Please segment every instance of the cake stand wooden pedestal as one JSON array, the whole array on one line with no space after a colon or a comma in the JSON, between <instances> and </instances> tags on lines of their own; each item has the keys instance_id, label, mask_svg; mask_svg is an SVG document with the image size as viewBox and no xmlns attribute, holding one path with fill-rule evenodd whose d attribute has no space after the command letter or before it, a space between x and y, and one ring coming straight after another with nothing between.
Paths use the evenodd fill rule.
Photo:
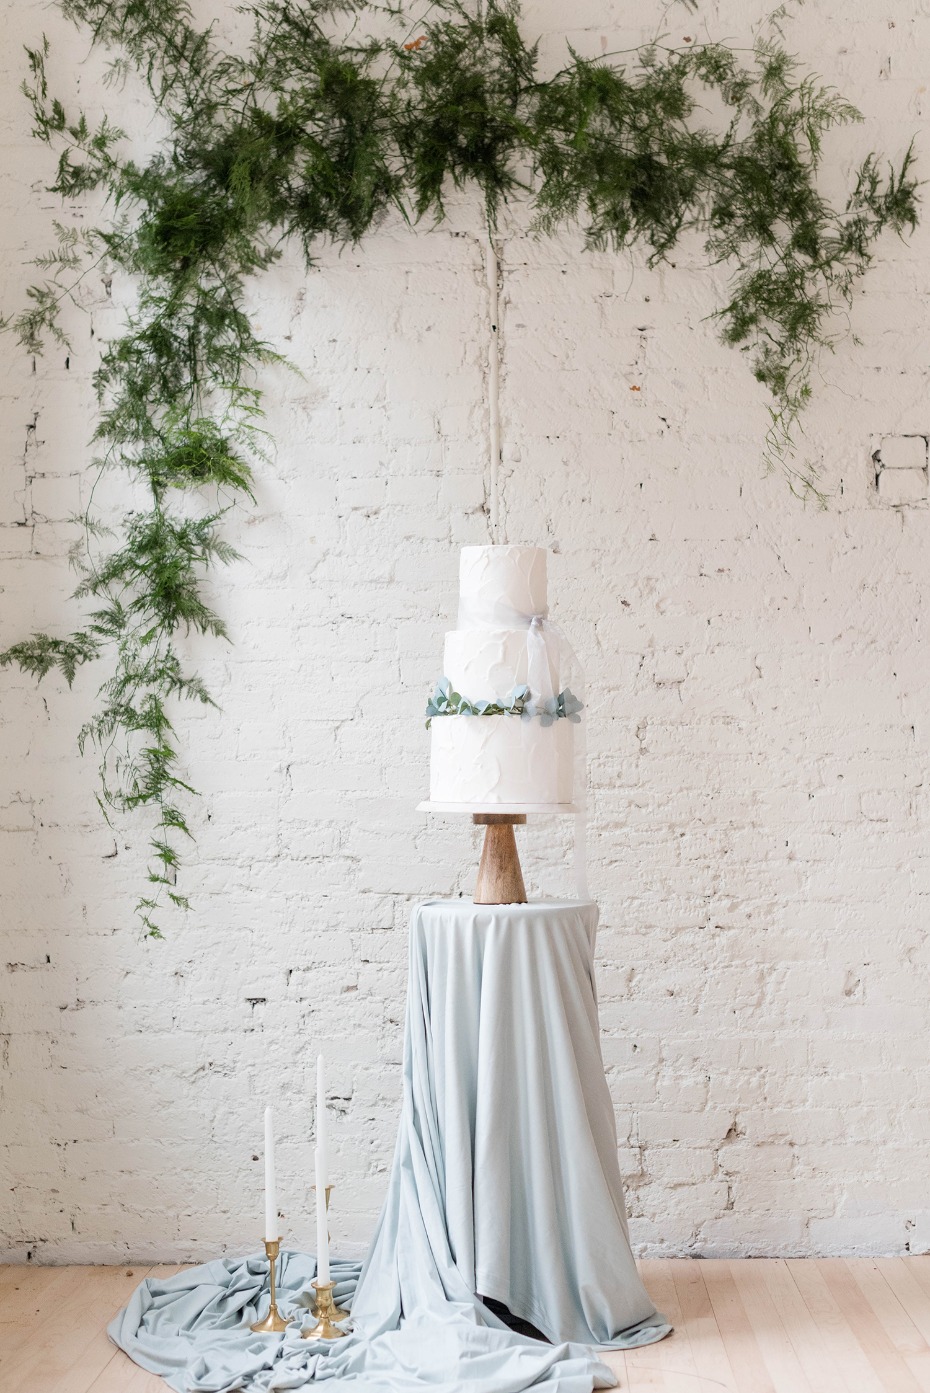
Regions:
<instances>
[{"instance_id":1,"label":"cake stand wooden pedestal","mask_svg":"<svg viewBox=\"0 0 930 1393\"><path fill-rule=\"evenodd\" d=\"M473 824L485 826L486 830L473 900L477 904L506 904L527 902L525 886L513 829L514 825L526 825L526 815L513 813L473 813Z\"/></svg>"},{"instance_id":2,"label":"cake stand wooden pedestal","mask_svg":"<svg viewBox=\"0 0 930 1393\"><path fill-rule=\"evenodd\" d=\"M574 804L499 804L491 810L486 805L450 803L429 800L419 803L417 810L453 814L471 814L473 823L486 828L473 903L482 905L523 904L528 902L513 827L526 824L528 814L574 814L578 811Z\"/></svg>"}]
</instances>

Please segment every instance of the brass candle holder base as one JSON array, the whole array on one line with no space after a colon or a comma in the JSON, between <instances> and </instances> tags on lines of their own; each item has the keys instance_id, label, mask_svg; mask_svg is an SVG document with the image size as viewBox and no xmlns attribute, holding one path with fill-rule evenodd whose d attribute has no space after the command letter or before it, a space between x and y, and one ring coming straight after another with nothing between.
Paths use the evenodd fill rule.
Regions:
<instances>
[{"instance_id":1,"label":"brass candle holder base","mask_svg":"<svg viewBox=\"0 0 930 1393\"><path fill-rule=\"evenodd\" d=\"M301 1332L303 1339L321 1339L332 1340L345 1337L347 1332L338 1328L334 1322L337 1318L337 1310L333 1298L334 1282L321 1283L315 1279L311 1284L316 1292L315 1308L319 1313L319 1319L316 1325Z\"/></svg>"},{"instance_id":2,"label":"brass candle holder base","mask_svg":"<svg viewBox=\"0 0 930 1393\"><path fill-rule=\"evenodd\" d=\"M349 1318L350 1312L343 1308L338 1307L333 1299L333 1305L330 1314L330 1319L335 1322L341 1322ZM318 1298L314 1297L313 1303L310 1309L310 1313L315 1319L320 1320L322 1313L319 1306Z\"/></svg>"},{"instance_id":3,"label":"brass candle holder base","mask_svg":"<svg viewBox=\"0 0 930 1393\"><path fill-rule=\"evenodd\" d=\"M350 1313L334 1304L330 1316L330 1320L338 1322L347 1319ZM325 1206L328 1217L333 1185L328 1183L325 1188ZM315 1298L310 1309L311 1316L319 1320L322 1315L317 1298ZM315 1194L316 1189L315 1185L311 1187Z\"/></svg>"},{"instance_id":4,"label":"brass candle holder base","mask_svg":"<svg viewBox=\"0 0 930 1393\"><path fill-rule=\"evenodd\" d=\"M276 1305L276 1264L280 1249L280 1239L276 1240L265 1240L264 1246L269 1263L270 1307L268 1315L264 1320L256 1322L249 1327L253 1333L279 1333L285 1330L289 1322L280 1315Z\"/></svg>"},{"instance_id":5,"label":"brass candle holder base","mask_svg":"<svg viewBox=\"0 0 930 1393\"><path fill-rule=\"evenodd\" d=\"M339 1307L334 1303L331 1315L331 1319L336 1322L341 1322L349 1318L350 1314L348 1310ZM320 1313L315 1302L313 1314L319 1317Z\"/></svg>"}]
</instances>

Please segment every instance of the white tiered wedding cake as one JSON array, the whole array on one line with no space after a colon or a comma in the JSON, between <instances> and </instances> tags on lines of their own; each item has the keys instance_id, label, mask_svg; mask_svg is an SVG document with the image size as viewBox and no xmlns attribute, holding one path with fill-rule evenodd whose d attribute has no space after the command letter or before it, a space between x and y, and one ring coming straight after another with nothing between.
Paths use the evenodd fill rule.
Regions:
<instances>
[{"instance_id":1,"label":"white tiered wedding cake","mask_svg":"<svg viewBox=\"0 0 930 1393\"><path fill-rule=\"evenodd\" d=\"M573 787L573 727L581 704L560 685L560 639L547 620L547 550L536 547L500 545L464 547L461 554L458 628L445 635L444 676L426 709L431 732L431 805L488 812L571 807Z\"/></svg>"}]
</instances>

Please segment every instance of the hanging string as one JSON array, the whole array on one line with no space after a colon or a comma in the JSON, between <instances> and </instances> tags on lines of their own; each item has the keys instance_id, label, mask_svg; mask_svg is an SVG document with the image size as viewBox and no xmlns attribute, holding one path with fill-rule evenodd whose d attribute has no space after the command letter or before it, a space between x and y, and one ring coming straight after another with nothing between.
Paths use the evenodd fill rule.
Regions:
<instances>
[{"instance_id":1,"label":"hanging string","mask_svg":"<svg viewBox=\"0 0 930 1393\"><path fill-rule=\"evenodd\" d=\"M488 234L485 240L485 256L489 327L488 368L487 376L488 386L489 478L488 491L488 518L491 543L500 542L500 474L501 452L500 411L500 389L499 260L492 237Z\"/></svg>"},{"instance_id":2,"label":"hanging string","mask_svg":"<svg viewBox=\"0 0 930 1393\"><path fill-rule=\"evenodd\" d=\"M501 542L500 491L501 441L500 422L500 359L499 288L500 266L497 250L488 227L484 240L486 279L488 298L489 341L487 381L488 385L488 430L489 442L488 503L488 523L491 544ZM486 17L486 0L476 0L476 17L483 24Z\"/></svg>"}]
</instances>

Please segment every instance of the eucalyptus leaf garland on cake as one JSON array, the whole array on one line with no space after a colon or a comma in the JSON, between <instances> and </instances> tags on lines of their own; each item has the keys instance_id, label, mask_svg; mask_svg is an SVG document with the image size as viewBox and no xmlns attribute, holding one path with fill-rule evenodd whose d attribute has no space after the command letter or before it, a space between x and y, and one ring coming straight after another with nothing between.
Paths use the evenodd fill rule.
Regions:
<instances>
[{"instance_id":1,"label":"eucalyptus leaf garland on cake","mask_svg":"<svg viewBox=\"0 0 930 1393\"><path fill-rule=\"evenodd\" d=\"M490 229L507 200L529 202L538 235L578 226L590 247L623 252L638 245L653 265L665 261L686 231L700 234L709 261L730 271L729 293L717 313L722 339L742 351L770 401L771 424L763 452L801 495L818 491L813 473L794 458L793 429L809 397L817 354L834 343L840 318L886 229L902 235L917 224L917 190L910 149L894 164L866 153L839 206L824 197L818 176L829 129L861 119L852 104L800 67L775 35L743 53L718 42L672 47L661 38L635 51L590 60L568 47L563 69L545 78L513 4L490 0L480 14L452 0L421 6L255 0L243 7L253 29L243 49L227 48L218 25L199 25L185 0L60 0L63 13L112 58L112 75L138 73L165 128L153 154L141 160L109 117L92 119L49 89L47 41L28 51L27 93L36 136L59 153L50 188L69 202L95 189L106 195L106 218L96 227L58 221L54 250L38 258L25 309L5 322L31 355L68 341L59 312L88 274L126 276L136 289L122 332L103 346L94 379L100 405L90 470L125 469L137 484L139 502L109 538L88 512L75 554L85 618L70 636L34 633L0 655L39 679L56 670L71 684L79 666L99 661L105 670L97 710L79 738L99 754L103 814L146 808L154 817L148 885L137 906L145 931L156 936L162 902L187 906L176 884L180 846L191 836L184 808L194 791L182 774L172 712L177 699L213 704L201 679L184 665L179 643L191 631L228 640L223 622L203 593L205 575L235 554L222 535L224 510L249 496L252 472L263 460L260 370L283 360L257 333L245 306L246 280L272 269L286 241L296 241L309 267L321 243L357 244L391 212L431 225L442 221L449 190L477 188ZM206 515L192 522L183 495L207 497ZM705 113L710 95L723 114L715 123Z\"/></svg>"},{"instance_id":2,"label":"eucalyptus leaf garland on cake","mask_svg":"<svg viewBox=\"0 0 930 1393\"><path fill-rule=\"evenodd\" d=\"M450 679L444 676L440 679L427 703L425 724L428 730L434 717L450 715L490 716L513 715L526 719L538 718L544 727L556 719L565 718L578 722L582 705L568 687L553 697L535 697L526 685L514 686L507 696L498 701L486 699L471 700L454 691Z\"/></svg>"}]
</instances>

